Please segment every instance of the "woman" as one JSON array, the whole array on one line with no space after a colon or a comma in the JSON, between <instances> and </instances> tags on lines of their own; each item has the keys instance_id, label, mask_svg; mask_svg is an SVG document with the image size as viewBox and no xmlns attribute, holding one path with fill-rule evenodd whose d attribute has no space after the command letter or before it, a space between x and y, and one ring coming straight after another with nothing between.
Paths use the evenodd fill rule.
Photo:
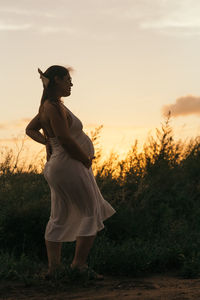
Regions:
<instances>
[{"instance_id":1,"label":"woman","mask_svg":"<svg viewBox=\"0 0 200 300\"><path fill-rule=\"evenodd\" d=\"M47 251L49 267L48 275L53 275L61 260L61 248L62 242L76 241L76 245L74 258L71 264L72 269L84 270L88 268L86 263L88 255L94 241L97 232L104 228L103 221L115 213L115 211L107 201L103 199L95 180L91 167L94 156L94 149L91 139L82 131L83 126L81 122L62 102L60 97L68 97L71 93L71 87L73 86L69 70L61 66L54 65L48 68L43 74L39 68L40 77L42 80L44 89L38 114L32 119L26 128L26 134L34 140L45 145L47 150L47 161L44 168L44 176L48 183L51 191L51 211L50 218L47 224L45 234L45 240ZM44 134L39 131L42 129Z\"/></svg>"}]
</instances>

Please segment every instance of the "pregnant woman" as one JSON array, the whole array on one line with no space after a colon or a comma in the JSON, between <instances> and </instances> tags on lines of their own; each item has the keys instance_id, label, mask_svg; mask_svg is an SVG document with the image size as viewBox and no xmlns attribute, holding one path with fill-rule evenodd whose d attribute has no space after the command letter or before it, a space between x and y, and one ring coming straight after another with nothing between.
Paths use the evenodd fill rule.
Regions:
<instances>
[{"instance_id":1,"label":"pregnant woman","mask_svg":"<svg viewBox=\"0 0 200 300\"><path fill-rule=\"evenodd\" d=\"M52 276L60 263L61 257L61 248L62 242L76 241L75 255L71 264L71 269L87 270L87 258L97 233L104 228L103 221L113 215L115 211L109 203L103 198L97 185L91 167L94 156L94 148L91 140L84 132L82 123L63 103L60 97L68 97L71 93L71 87L73 86L69 70L61 66L54 65L48 68L44 73L38 68L44 89L38 114L32 119L26 128L26 134L37 142L46 145L47 155L47 161L44 168L44 176L48 183L51 193L51 212L49 220L46 227L45 237L49 266L48 275ZM102 276L94 272L97 278ZM43 134L39 131L43 129Z\"/></svg>"}]
</instances>

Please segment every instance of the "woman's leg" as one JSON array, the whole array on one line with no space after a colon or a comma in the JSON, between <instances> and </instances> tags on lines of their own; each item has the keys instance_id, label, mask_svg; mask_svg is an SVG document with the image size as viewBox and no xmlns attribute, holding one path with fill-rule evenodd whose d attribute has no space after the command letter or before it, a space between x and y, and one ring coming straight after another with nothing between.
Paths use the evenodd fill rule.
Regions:
<instances>
[{"instance_id":1,"label":"woman's leg","mask_svg":"<svg viewBox=\"0 0 200 300\"><path fill-rule=\"evenodd\" d=\"M49 273L53 273L58 266L60 265L61 257L61 251L62 243L60 242L53 242L45 240L47 252L48 260L49 269Z\"/></svg>"},{"instance_id":2,"label":"woman's leg","mask_svg":"<svg viewBox=\"0 0 200 300\"><path fill-rule=\"evenodd\" d=\"M81 236L77 237L76 241L76 245L74 258L71 265L73 267L80 267L86 265L87 258L90 250L92 246L95 239L96 235L94 236Z\"/></svg>"}]
</instances>

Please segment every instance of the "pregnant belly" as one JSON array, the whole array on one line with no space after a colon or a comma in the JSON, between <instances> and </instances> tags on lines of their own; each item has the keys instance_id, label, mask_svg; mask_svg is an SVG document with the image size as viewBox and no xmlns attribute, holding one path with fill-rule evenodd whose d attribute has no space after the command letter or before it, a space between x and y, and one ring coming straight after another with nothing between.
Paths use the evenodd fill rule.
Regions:
<instances>
[{"instance_id":1,"label":"pregnant belly","mask_svg":"<svg viewBox=\"0 0 200 300\"><path fill-rule=\"evenodd\" d=\"M80 146L87 155L93 156L95 151L94 152L94 147L92 142L90 138L83 132L81 137L78 142Z\"/></svg>"}]
</instances>

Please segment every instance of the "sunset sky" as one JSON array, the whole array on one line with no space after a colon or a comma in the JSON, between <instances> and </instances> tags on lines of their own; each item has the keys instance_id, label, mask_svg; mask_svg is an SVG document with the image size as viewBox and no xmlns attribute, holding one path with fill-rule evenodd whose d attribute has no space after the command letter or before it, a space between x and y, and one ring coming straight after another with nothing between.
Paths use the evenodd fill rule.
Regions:
<instances>
[{"instance_id":1,"label":"sunset sky","mask_svg":"<svg viewBox=\"0 0 200 300\"><path fill-rule=\"evenodd\" d=\"M38 66L43 72L51 65L57 64L67 66L71 66L74 70L72 74L73 85L71 97L64 98L65 105L83 122L84 129L88 132L98 126L103 124L101 142L106 154L112 149L121 154L126 153L137 138L142 145L149 133L153 133L163 120L163 114L170 109L173 116L172 123L176 138L196 137L200 132L200 25L200 2L196 0L59 0L34 0L5 0L1 2L0 11L1 69L1 92L0 133L1 145L6 144L15 136L24 134L24 130L29 120L36 116L42 92L42 85L37 70ZM30 149L34 149L36 142L30 142Z\"/></svg>"}]
</instances>

